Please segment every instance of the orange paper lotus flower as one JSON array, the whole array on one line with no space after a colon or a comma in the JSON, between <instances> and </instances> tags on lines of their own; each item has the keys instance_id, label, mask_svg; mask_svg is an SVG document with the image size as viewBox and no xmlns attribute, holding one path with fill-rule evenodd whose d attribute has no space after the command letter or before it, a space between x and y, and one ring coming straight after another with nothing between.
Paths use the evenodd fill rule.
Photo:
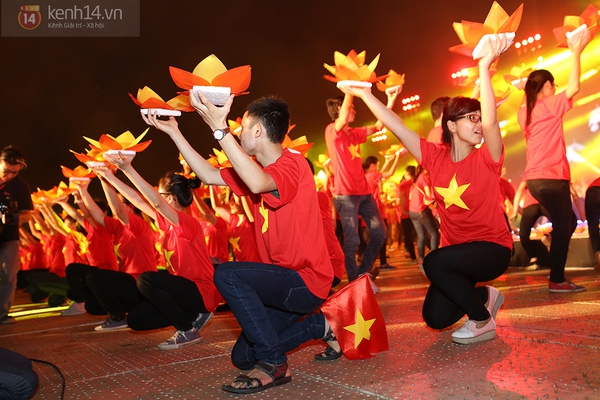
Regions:
<instances>
[{"instance_id":1,"label":"orange paper lotus flower","mask_svg":"<svg viewBox=\"0 0 600 400\"><path fill-rule=\"evenodd\" d=\"M583 12L580 16L565 16L564 19L563 26L555 28L553 31L556 38L559 43L557 47L568 47L566 34L586 23L590 39L592 40L599 28L599 21L600 17L598 9L594 5L590 4Z\"/></svg>"},{"instance_id":2,"label":"orange paper lotus flower","mask_svg":"<svg viewBox=\"0 0 600 400\"><path fill-rule=\"evenodd\" d=\"M330 157L326 154L320 154L317 156L317 160L314 161L314 165L319 167L321 168L325 168L330 161Z\"/></svg>"},{"instance_id":3,"label":"orange paper lotus flower","mask_svg":"<svg viewBox=\"0 0 600 400\"><path fill-rule=\"evenodd\" d=\"M295 150L304 155L311 149L314 143L308 143L306 136L301 136L293 140L289 136L289 132L282 143L282 147Z\"/></svg>"},{"instance_id":4,"label":"orange paper lotus flower","mask_svg":"<svg viewBox=\"0 0 600 400\"><path fill-rule=\"evenodd\" d=\"M395 153L400 152L406 152L405 148L400 145L396 144L393 144L395 145L391 145L388 149L381 150L379 153L383 156L395 155Z\"/></svg>"},{"instance_id":5,"label":"orange paper lotus flower","mask_svg":"<svg viewBox=\"0 0 600 400\"><path fill-rule=\"evenodd\" d=\"M462 44L448 48L452 52L471 57L474 49L483 36L487 34L496 34L501 33L516 32L520 24L523 10L523 4L520 5L513 14L509 16L501 6L495 0L483 24L464 20L459 23L453 23L453 27L462 43Z\"/></svg>"},{"instance_id":6,"label":"orange paper lotus flower","mask_svg":"<svg viewBox=\"0 0 600 400\"><path fill-rule=\"evenodd\" d=\"M333 76L324 75L324 78L332 82L337 82L345 80L349 80L369 82L373 83L379 80L385 79L387 75L377 77L375 73L375 69L378 63L380 54L378 54L370 64L365 65L366 52L362 51L361 53L357 54L355 50L351 50L347 55L345 55L337 51L334 52L334 66L331 66L325 63L324 66Z\"/></svg>"},{"instance_id":7,"label":"orange paper lotus flower","mask_svg":"<svg viewBox=\"0 0 600 400\"><path fill-rule=\"evenodd\" d=\"M216 55L212 54L199 63L191 73L171 66L169 68L172 79L179 88L189 91L194 85L205 86L219 86L231 88L231 93L238 95L245 94L244 92L248 89L251 79L251 69L250 65L245 65L228 70L219 59Z\"/></svg>"},{"instance_id":8,"label":"orange paper lotus flower","mask_svg":"<svg viewBox=\"0 0 600 400\"><path fill-rule=\"evenodd\" d=\"M143 109L158 109L175 110L189 112L194 110L190 103L189 96L186 94L181 94L165 102L157 93L147 86L142 89L138 89L137 96L136 98L130 93L128 93L132 100Z\"/></svg>"},{"instance_id":9,"label":"orange paper lotus flower","mask_svg":"<svg viewBox=\"0 0 600 400\"><path fill-rule=\"evenodd\" d=\"M208 160L207 161L212 165L217 168L228 168L232 166L227 156L224 151L221 151L215 148L213 148L214 155L210 155Z\"/></svg>"},{"instance_id":10,"label":"orange paper lotus flower","mask_svg":"<svg viewBox=\"0 0 600 400\"><path fill-rule=\"evenodd\" d=\"M61 199L63 199L67 197L77 189L71 188L63 182L60 182L58 186L54 186L51 190L43 190L38 188L38 190L32 194L32 200L37 203L49 202L54 203Z\"/></svg>"},{"instance_id":11,"label":"orange paper lotus flower","mask_svg":"<svg viewBox=\"0 0 600 400\"><path fill-rule=\"evenodd\" d=\"M146 149L151 144L151 140L140 143L141 139L145 136L149 129L148 127L141 135L136 138L129 130L121 134L116 138L108 134L103 134L98 141L92 139L87 137L83 137L90 143L92 149L103 153L110 150L127 150L140 152Z\"/></svg>"},{"instance_id":12,"label":"orange paper lotus flower","mask_svg":"<svg viewBox=\"0 0 600 400\"><path fill-rule=\"evenodd\" d=\"M495 89L494 88L494 93L497 107L499 106L507 100L510 94L514 91L514 87L512 86L508 86L505 90Z\"/></svg>"},{"instance_id":13,"label":"orange paper lotus flower","mask_svg":"<svg viewBox=\"0 0 600 400\"><path fill-rule=\"evenodd\" d=\"M386 89L397 86L403 86L405 83L405 74L397 74L394 70L390 70L387 77L384 82L377 82L376 86L380 91L385 92Z\"/></svg>"},{"instance_id":14,"label":"orange paper lotus flower","mask_svg":"<svg viewBox=\"0 0 600 400\"><path fill-rule=\"evenodd\" d=\"M522 69L513 65L509 74L505 74L504 77L505 82L515 87L520 90L524 89L526 82L533 69L531 68Z\"/></svg>"},{"instance_id":15,"label":"orange paper lotus flower","mask_svg":"<svg viewBox=\"0 0 600 400\"><path fill-rule=\"evenodd\" d=\"M84 164L88 162L105 162L105 160L103 156L103 152L97 149L88 149L87 148L86 153L78 153L72 150L70 150L78 160Z\"/></svg>"},{"instance_id":16,"label":"orange paper lotus flower","mask_svg":"<svg viewBox=\"0 0 600 400\"><path fill-rule=\"evenodd\" d=\"M67 178L87 178L91 179L96 177L96 175L90 168L86 168L82 166L78 166L72 170L65 166L61 166L62 174Z\"/></svg>"},{"instance_id":17,"label":"orange paper lotus flower","mask_svg":"<svg viewBox=\"0 0 600 400\"><path fill-rule=\"evenodd\" d=\"M241 133L242 129L241 122L242 120L239 116L235 121L230 119L227 121L229 127L231 131L234 135L239 136Z\"/></svg>"}]
</instances>

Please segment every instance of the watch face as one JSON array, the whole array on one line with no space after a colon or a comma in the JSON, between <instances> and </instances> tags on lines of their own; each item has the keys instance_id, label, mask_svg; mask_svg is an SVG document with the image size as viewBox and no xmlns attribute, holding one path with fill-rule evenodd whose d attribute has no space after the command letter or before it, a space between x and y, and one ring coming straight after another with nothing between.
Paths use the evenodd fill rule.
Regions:
<instances>
[{"instance_id":1,"label":"watch face","mask_svg":"<svg viewBox=\"0 0 600 400\"><path fill-rule=\"evenodd\" d=\"M220 140L224 138L225 134L224 130L218 129L213 132L213 135L216 140Z\"/></svg>"}]
</instances>

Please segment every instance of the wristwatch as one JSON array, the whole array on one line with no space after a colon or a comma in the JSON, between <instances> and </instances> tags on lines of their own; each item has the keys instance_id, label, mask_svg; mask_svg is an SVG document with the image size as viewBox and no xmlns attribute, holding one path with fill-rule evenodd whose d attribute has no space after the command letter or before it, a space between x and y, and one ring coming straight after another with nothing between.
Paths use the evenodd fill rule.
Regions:
<instances>
[{"instance_id":1,"label":"wristwatch","mask_svg":"<svg viewBox=\"0 0 600 400\"><path fill-rule=\"evenodd\" d=\"M226 134L230 133L230 129L231 128L227 127L223 129L216 129L213 133L213 137L218 141L222 140L225 136Z\"/></svg>"}]
</instances>

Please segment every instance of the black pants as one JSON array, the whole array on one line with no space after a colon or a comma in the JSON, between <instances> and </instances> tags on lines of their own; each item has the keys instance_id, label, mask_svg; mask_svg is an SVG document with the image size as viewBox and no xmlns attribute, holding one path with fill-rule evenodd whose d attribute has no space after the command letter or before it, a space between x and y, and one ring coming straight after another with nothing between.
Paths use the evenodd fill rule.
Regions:
<instances>
[{"instance_id":1,"label":"black pants","mask_svg":"<svg viewBox=\"0 0 600 400\"><path fill-rule=\"evenodd\" d=\"M594 253L600 252L600 237L598 225L600 221L600 186L589 187L586 192L585 199L585 210L588 223L588 227L589 235Z\"/></svg>"},{"instance_id":2,"label":"black pants","mask_svg":"<svg viewBox=\"0 0 600 400\"><path fill-rule=\"evenodd\" d=\"M408 252L412 260L415 260L417 257L415 251L414 241L416 236L416 232L413 224L410 218L402 218L401 223L403 232L405 252L406 251Z\"/></svg>"},{"instance_id":3,"label":"black pants","mask_svg":"<svg viewBox=\"0 0 600 400\"><path fill-rule=\"evenodd\" d=\"M552 240L550 248L550 266L551 270L550 277L550 282L560 283L565 281L564 271L567 258L569 245L571 236L576 229L577 219L572 209L572 205L570 193L570 185L568 181L564 180L555 180L544 179L540 180L531 180L527 181L527 185L528 189L534 198L549 212L553 227L552 234Z\"/></svg>"},{"instance_id":4,"label":"black pants","mask_svg":"<svg viewBox=\"0 0 600 400\"><path fill-rule=\"evenodd\" d=\"M137 283L138 290L142 293L146 300L132 308L128 315L128 326L135 330L147 330L173 326L178 330L186 331L192 329L192 324L200 313L208 313L202 297L195 283L185 278L162 272L145 272L139 276Z\"/></svg>"},{"instance_id":5,"label":"black pants","mask_svg":"<svg viewBox=\"0 0 600 400\"><path fill-rule=\"evenodd\" d=\"M69 299L73 300L80 303L85 301L85 308L87 312L93 315L106 315L107 313L87 285L87 274L99 269L96 267L83 264L73 263L66 266L66 276L69 287L67 294Z\"/></svg>"},{"instance_id":6,"label":"black pants","mask_svg":"<svg viewBox=\"0 0 600 400\"><path fill-rule=\"evenodd\" d=\"M532 229L536 222L541 216L545 216L550 220L550 214L544 207L539 204L533 204L523 209L519 230L521 244L530 259L536 257L540 258L536 252L535 247L530 238L531 229ZM542 256L544 258L548 258L543 256Z\"/></svg>"},{"instance_id":7,"label":"black pants","mask_svg":"<svg viewBox=\"0 0 600 400\"><path fill-rule=\"evenodd\" d=\"M94 268L87 273L86 278L87 286L104 310L114 319L121 320L126 317L126 313L130 311L132 307L142 302L143 297L137 288L135 279L132 275L119 271L105 270Z\"/></svg>"},{"instance_id":8,"label":"black pants","mask_svg":"<svg viewBox=\"0 0 600 400\"><path fill-rule=\"evenodd\" d=\"M476 287L477 283L493 280L503 274L508 267L511 255L511 249L489 242L472 242L439 248L429 253L424 259L423 266L427 276L431 282L423 304L422 315L428 326L435 329L443 329L454 324L466 314L470 319L478 321L486 320L490 315L485 306L488 295L486 286Z\"/></svg>"}]
</instances>

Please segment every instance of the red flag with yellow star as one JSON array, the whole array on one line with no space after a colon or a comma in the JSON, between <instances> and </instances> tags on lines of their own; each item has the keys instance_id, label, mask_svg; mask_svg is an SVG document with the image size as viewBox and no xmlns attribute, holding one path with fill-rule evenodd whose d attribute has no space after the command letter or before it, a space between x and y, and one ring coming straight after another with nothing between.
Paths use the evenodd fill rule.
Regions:
<instances>
[{"instance_id":1,"label":"red flag with yellow star","mask_svg":"<svg viewBox=\"0 0 600 400\"><path fill-rule=\"evenodd\" d=\"M384 351L389 349L386 327L384 319L368 280L368 276L365 274L331 296L323 304L321 309L332 329L347 359L365 359L373 357L372 353Z\"/></svg>"}]
</instances>

